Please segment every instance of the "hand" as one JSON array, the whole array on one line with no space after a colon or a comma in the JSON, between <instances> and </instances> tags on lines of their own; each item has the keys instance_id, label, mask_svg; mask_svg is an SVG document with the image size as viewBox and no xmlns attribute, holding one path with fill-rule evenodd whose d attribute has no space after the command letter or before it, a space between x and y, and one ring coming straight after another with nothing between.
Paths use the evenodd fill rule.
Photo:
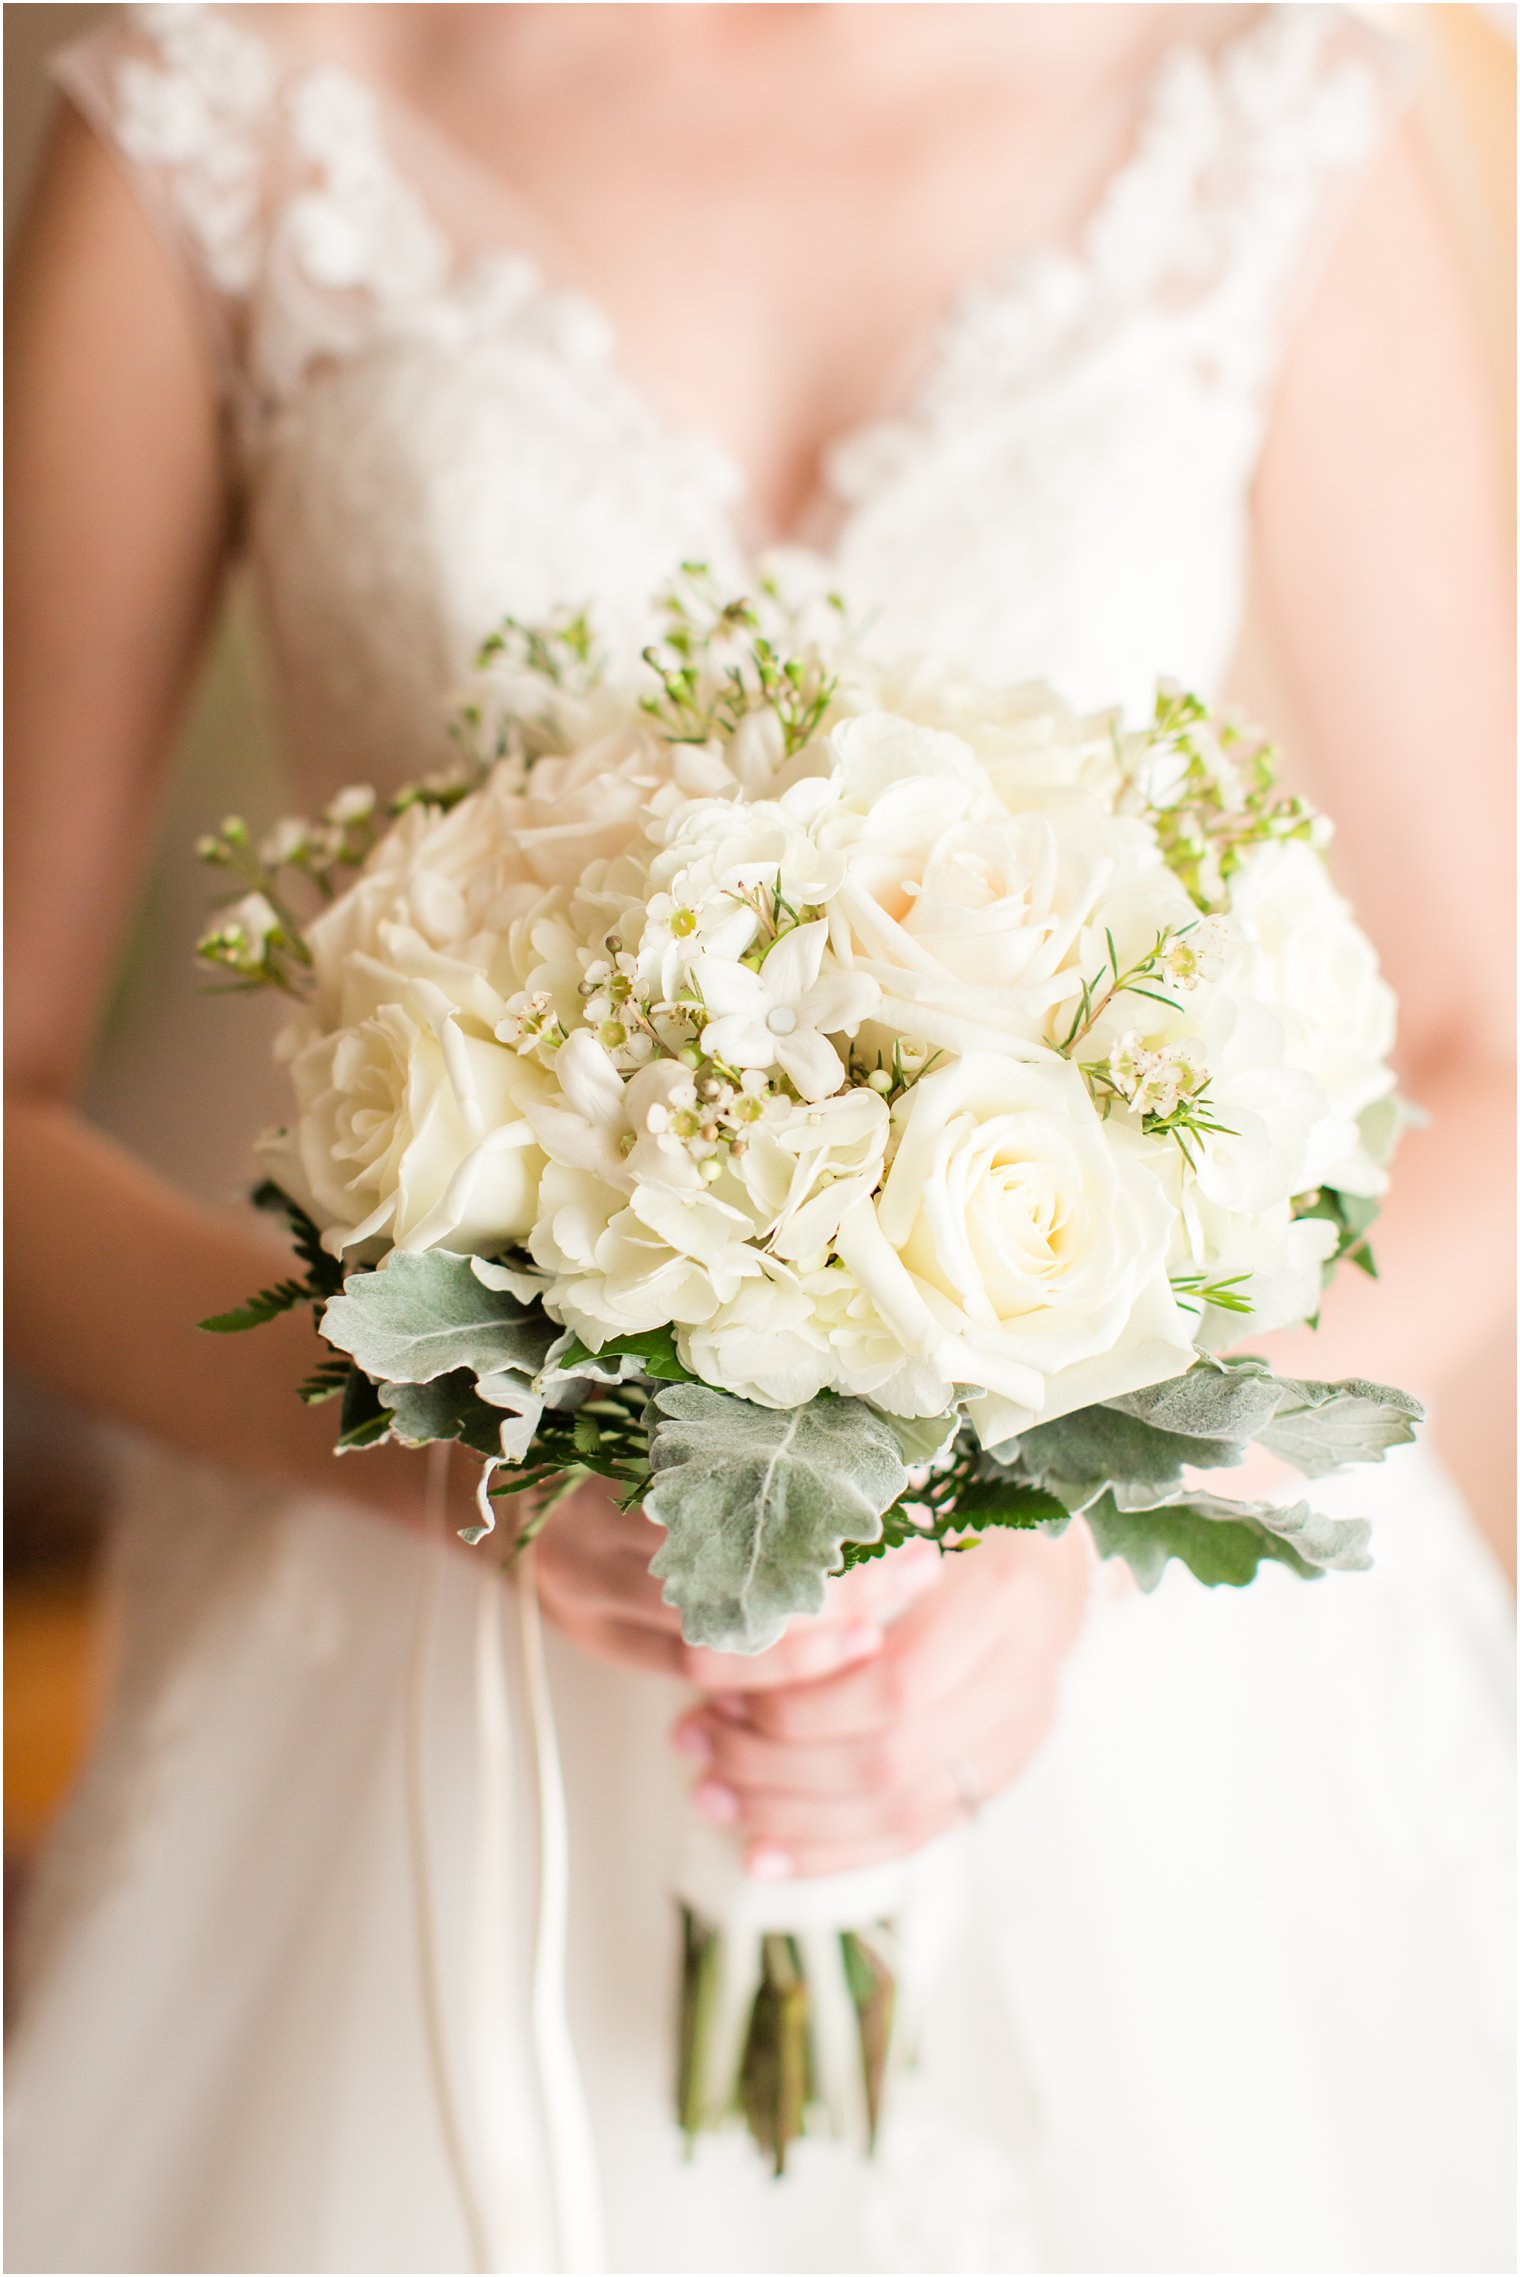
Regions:
<instances>
[{"instance_id":1,"label":"hand","mask_svg":"<svg viewBox=\"0 0 1520 2277\"><path fill-rule=\"evenodd\" d=\"M782 1640L761 1655L745 1656L689 1647L681 1641L679 1613L662 1602L662 1583L646 1570L663 1537L638 1511L624 1512L601 1481L589 1481L553 1513L540 1537L535 1562L543 1611L586 1651L617 1664L672 1675L704 1693L739 1694L792 1685L861 1665L884 1651L886 1620L940 1582L943 1561L929 1544L911 1544L829 1583L825 1612L792 1622Z\"/></svg>"},{"instance_id":2,"label":"hand","mask_svg":"<svg viewBox=\"0 0 1520 2277\"><path fill-rule=\"evenodd\" d=\"M832 1675L709 1700L682 1718L672 1737L677 1751L704 1766L692 1799L704 1814L743 1832L748 1870L766 1878L830 1873L906 1854L965 1818L1014 1779L1034 1755L1052 1721L1062 1663L1081 1625L1092 1559L1084 1529L1074 1527L1056 1541L1033 1534L994 1536L944 1561L943 1579L888 1629L883 1647L867 1664Z\"/></svg>"}]
</instances>

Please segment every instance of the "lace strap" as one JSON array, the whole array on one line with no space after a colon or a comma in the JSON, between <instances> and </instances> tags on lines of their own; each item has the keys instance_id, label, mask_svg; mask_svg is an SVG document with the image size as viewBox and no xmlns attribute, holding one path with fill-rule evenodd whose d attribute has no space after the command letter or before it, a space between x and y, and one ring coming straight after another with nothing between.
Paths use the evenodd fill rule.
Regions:
<instances>
[{"instance_id":1,"label":"lace strap","mask_svg":"<svg viewBox=\"0 0 1520 2277\"><path fill-rule=\"evenodd\" d=\"M264 43L215 9L181 2L126 8L53 58L51 68L56 82L122 162L148 213L164 231L212 327L219 362L229 374L238 366L243 314L258 269L277 74L273 56Z\"/></svg>"},{"instance_id":2,"label":"lace strap","mask_svg":"<svg viewBox=\"0 0 1520 2277\"><path fill-rule=\"evenodd\" d=\"M436 291L450 275L451 251L420 199L392 164L379 98L350 74L325 65L282 66L273 48L226 9L190 0L127 8L53 59L55 79L124 164L146 208L165 231L211 322L213 339L245 447L256 437L261 416L287 399L316 365L352 354L402 311Z\"/></svg>"},{"instance_id":3,"label":"lace strap","mask_svg":"<svg viewBox=\"0 0 1520 2277\"><path fill-rule=\"evenodd\" d=\"M1113 306L1140 299L1187 316L1259 380L1269 380L1316 254L1328 241L1341 203L1390 126L1412 77L1395 43L1340 7L1270 2L1256 21L1214 57L1184 43L1167 59L1155 82L1137 148L1090 224L1085 252L1096 295Z\"/></svg>"}]
</instances>

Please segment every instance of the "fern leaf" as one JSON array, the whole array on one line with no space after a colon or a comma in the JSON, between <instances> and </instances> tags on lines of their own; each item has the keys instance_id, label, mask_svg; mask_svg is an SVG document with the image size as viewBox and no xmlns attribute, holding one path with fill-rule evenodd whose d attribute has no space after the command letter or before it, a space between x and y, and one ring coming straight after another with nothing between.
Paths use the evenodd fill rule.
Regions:
<instances>
[{"instance_id":1,"label":"fern leaf","mask_svg":"<svg viewBox=\"0 0 1520 2277\"><path fill-rule=\"evenodd\" d=\"M265 1324L307 1300L308 1288L302 1281L286 1280L258 1292L241 1306L206 1318L198 1324L203 1330L218 1334L240 1333Z\"/></svg>"},{"instance_id":2,"label":"fern leaf","mask_svg":"<svg viewBox=\"0 0 1520 2277\"><path fill-rule=\"evenodd\" d=\"M298 1388L298 1395L304 1403L310 1405L320 1404L345 1393L351 1364L345 1357L321 1363Z\"/></svg>"}]
</instances>

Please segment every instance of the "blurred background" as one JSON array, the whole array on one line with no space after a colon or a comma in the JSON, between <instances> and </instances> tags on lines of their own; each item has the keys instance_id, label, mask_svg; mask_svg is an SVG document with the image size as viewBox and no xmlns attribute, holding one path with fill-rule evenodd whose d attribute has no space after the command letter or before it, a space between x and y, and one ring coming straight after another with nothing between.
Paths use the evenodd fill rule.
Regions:
<instances>
[{"instance_id":1,"label":"blurred background","mask_svg":"<svg viewBox=\"0 0 1520 2277\"><path fill-rule=\"evenodd\" d=\"M219 1201L247 1182L248 1164L221 1154L209 1134L259 1127L257 1038L245 1030L238 1042L250 1089L246 1108L229 1102L226 1021L200 998L190 952L206 903L205 881L188 854L195 835L230 809L265 823L287 806L253 631L241 596L234 589L185 732L151 874L103 1022L90 1084L89 1112L168 1174ZM5 1852L8 1879L24 1875L86 1743L109 1640L96 1602L95 1575L113 1468L108 1434L21 1375L6 1373ZM1515 8L1412 4L1361 10L1413 50L1420 65L1418 112L1457 215L1491 351L1494 415L1514 493L1515 214ZM46 58L110 10L92 5L16 4L3 7L6 246L24 205L52 106ZM1513 1342L1442 1405L1441 1451L1497 1534L1513 1510ZM1292 743L1292 721L1264 642L1249 623L1233 683L1239 700ZM208 1065L216 1069L215 1109L199 1118ZM177 1109L167 1129L161 1103L172 1096Z\"/></svg>"}]
</instances>

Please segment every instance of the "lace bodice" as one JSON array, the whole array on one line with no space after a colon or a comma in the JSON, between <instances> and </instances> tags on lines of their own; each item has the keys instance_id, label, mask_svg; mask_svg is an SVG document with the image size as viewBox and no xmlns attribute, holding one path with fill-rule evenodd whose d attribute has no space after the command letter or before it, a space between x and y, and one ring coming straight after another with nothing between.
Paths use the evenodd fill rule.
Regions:
<instances>
[{"instance_id":1,"label":"lace bodice","mask_svg":"<svg viewBox=\"0 0 1520 2277\"><path fill-rule=\"evenodd\" d=\"M615 644L643 638L649 597L684 557L742 575L743 471L719 444L664 422L625 377L609 324L584 292L562 289L522 250L459 251L398 162L377 94L344 71L281 64L244 12L181 4L129 9L62 58L62 82L127 162L196 284L224 378L253 560L294 743L317 785L416 772L443 755L447 699L477 641L501 616L593 601ZM1025 253L966 294L943 327L902 416L844 436L830 453L828 569L878 651L937 647L997 676L1048 676L1076 700L1145 703L1158 671L1213 690L1230 659L1241 609L1247 499L1291 302L1324 204L1372 145L1394 76L1382 44L1331 9L1275 5L1214 56L1176 47L1149 87L1134 148L1074 248Z\"/></svg>"}]
</instances>

